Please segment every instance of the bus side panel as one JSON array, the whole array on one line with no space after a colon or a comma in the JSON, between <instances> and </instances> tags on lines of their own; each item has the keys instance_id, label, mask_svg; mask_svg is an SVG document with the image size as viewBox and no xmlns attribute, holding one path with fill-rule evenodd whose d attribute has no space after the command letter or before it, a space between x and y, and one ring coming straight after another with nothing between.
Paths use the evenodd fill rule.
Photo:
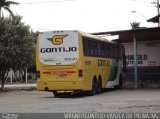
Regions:
<instances>
[{"instance_id":1,"label":"bus side panel","mask_svg":"<svg viewBox=\"0 0 160 119\"><path fill-rule=\"evenodd\" d=\"M88 87L90 91L92 88L92 82L95 77L97 79L97 83L100 77L102 81L102 88L106 88L106 85L108 81L110 76L111 68L112 61L111 59L103 58L86 57L84 59L84 80L86 80L89 87Z\"/></svg>"},{"instance_id":2,"label":"bus side panel","mask_svg":"<svg viewBox=\"0 0 160 119\"><path fill-rule=\"evenodd\" d=\"M104 76L102 77L104 77L102 81L103 81L102 84L102 88L106 88L106 86L110 78L111 71L112 65L112 61L114 60L110 59L107 59L108 63L107 62L106 68L103 69L105 69L103 73Z\"/></svg>"},{"instance_id":3,"label":"bus side panel","mask_svg":"<svg viewBox=\"0 0 160 119\"><path fill-rule=\"evenodd\" d=\"M99 72L97 72L97 62L96 58L89 57L85 57L84 60L84 80L85 80L87 84L88 90L91 90L92 88L92 82L94 77L98 78L97 77L97 74L99 74Z\"/></svg>"},{"instance_id":4,"label":"bus side panel","mask_svg":"<svg viewBox=\"0 0 160 119\"><path fill-rule=\"evenodd\" d=\"M123 70L123 66L122 68L123 64L123 62L124 61L120 60L116 59L118 60L114 59L112 61L111 73L110 73L108 82L106 87L109 88L115 88L113 87L119 85L120 74L121 75L122 75L123 78L123 72L124 74Z\"/></svg>"}]
</instances>

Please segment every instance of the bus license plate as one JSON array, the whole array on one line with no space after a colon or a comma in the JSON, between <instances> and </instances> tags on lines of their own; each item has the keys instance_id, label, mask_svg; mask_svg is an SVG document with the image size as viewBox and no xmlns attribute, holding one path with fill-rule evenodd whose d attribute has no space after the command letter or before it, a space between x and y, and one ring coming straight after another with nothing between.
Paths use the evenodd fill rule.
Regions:
<instances>
[{"instance_id":1,"label":"bus license plate","mask_svg":"<svg viewBox=\"0 0 160 119\"><path fill-rule=\"evenodd\" d=\"M59 78L67 78L67 74L59 74Z\"/></svg>"}]
</instances>

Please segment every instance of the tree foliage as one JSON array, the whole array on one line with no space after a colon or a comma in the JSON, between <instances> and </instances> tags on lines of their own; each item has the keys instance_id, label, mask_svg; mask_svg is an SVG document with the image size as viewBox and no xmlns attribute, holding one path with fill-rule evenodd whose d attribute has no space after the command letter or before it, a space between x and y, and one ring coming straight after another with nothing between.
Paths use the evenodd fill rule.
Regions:
<instances>
[{"instance_id":1,"label":"tree foliage","mask_svg":"<svg viewBox=\"0 0 160 119\"><path fill-rule=\"evenodd\" d=\"M139 29L140 27L140 22L132 22L134 23L130 23L130 24L132 28L132 30Z\"/></svg>"},{"instance_id":2,"label":"tree foliage","mask_svg":"<svg viewBox=\"0 0 160 119\"><path fill-rule=\"evenodd\" d=\"M13 16L15 17L0 18L0 74L1 86L2 84L1 89L3 89L4 83L6 79L6 75L7 73L10 69L11 67L14 71L15 70L26 68L31 66L35 64L35 45L36 33L32 33L34 32L30 31L30 27L21 22L22 17L18 16Z\"/></svg>"},{"instance_id":3,"label":"tree foliage","mask_svg":"<svg viewBox=\"0 0 160 119\"><path fill-rule=\"evenodd\" d=\"M2 8L3 8L9 12L12 16L14 16L13 13L10 8L11 5L18 5L20 3L8 0L0 0L0 18L1 16L1 12Z\"/></svg>"}]
</instances>

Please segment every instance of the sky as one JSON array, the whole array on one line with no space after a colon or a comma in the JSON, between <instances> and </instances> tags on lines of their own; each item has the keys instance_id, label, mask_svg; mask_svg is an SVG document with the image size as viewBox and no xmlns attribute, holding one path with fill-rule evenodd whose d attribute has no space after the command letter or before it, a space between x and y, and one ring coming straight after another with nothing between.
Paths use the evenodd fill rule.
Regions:
<instances>
[{"instance_id":1,"label":"sky","mask_svg":"<svg viewBox=\"0 0 160 119\"><path fill-rule=\"evenodd\" d=\"M78 30L91 33L96 32L112 31L123 30L131 29L130 23L133 22L140 22L140 26L143 27L154 27L158 25L156 24L146 22L146 20L153 17L157 14L157 10L154 4L150 3L157 0L13 0L13 1L21 3L17 6L11 6L11 9L15 15L16 14L20 15L23 17L22 21L26 23L25 24L30 26L33 31L38 31L63 30ZM6 15L7 15L6 11L2 12ZM136 11L136 13L132 13L131 11Z\"/></svg>"}]
</instances>

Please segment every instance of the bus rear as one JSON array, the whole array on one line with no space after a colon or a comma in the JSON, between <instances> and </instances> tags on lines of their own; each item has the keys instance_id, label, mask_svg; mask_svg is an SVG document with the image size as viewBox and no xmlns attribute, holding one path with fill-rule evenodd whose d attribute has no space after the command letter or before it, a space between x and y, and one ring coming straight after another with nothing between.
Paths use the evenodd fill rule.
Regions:
<instances>
[{"instance_id":1,"label":"bus rear","mask_svg":"<svg viewBox=\"0 0 160 119\"><path fill-rule=\"evenodd\" d=\"M37 89L43 91L53 91L55 95L58 91L69 91L82 90L85 88L81 78L82 76L81 64L79 63L78 63L80 59L79 40L79 33L76 31L54 31L50 32L46 32L40 33L38 38L37 45L37 62L37 70L38 74Z\"/></svg>"}]
</instances>

